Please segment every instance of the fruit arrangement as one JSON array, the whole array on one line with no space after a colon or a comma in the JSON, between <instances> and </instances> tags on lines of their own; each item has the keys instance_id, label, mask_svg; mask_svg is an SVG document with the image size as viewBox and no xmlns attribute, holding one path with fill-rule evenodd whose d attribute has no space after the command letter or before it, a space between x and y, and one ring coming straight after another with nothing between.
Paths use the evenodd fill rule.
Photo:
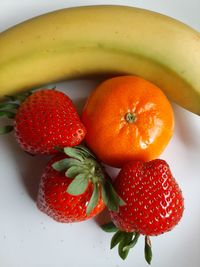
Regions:
<instances>
[{"instance_id":1,"label":"fruit arrangement","mask_svg":"<svg viewBox=\"0 0 200 267\"><path fill-rule=\"evenodd\" d=\"M123 259L127 257L129 250L135 246L140 236L145 236L145 259L150 265L152 258L152 254L150 237L159 235L172 230L181 220L184 210L184 200L181 190L172 173L169 166L160 156L169 143L174 131L174 116L172 107L168 98L194 113L200 115L200 90L198 64L200 65L200 41L199 34L187 26L175 20L150 11L135 8L114 6L95 6L64 9L37 17L16 26L0 34L0 49L3 53L0 59L0 99L0 116L13 120L13 122L0 127L0 134L6 134L13 130L17 143L29 155L47 155L51 157L41 176L36 204L39 210L58 222L66 223L81 222L92 218L107 208L109 212L111 222L101 226L104 231L114 233L111 243L111 249L118 245L119 256ZM104 81L95 88L87 100L80 117L72 100L65 94L56 89L40 88L45 84L65 79L97 74L109 73L115 76ZM121 168L117 176L111 178L107 171L107 166ZM140 22L148 19L151 30L147 29ZM110 22L121 16L120 24ZM167 41L169 34L173 35L170 45ZM160 28L160 35L155 41L155 34ZM127 24L138 25L137 27L127 27ZM187 54L188 48L192 49L193 53ZM196 63L195 68L193 64L194 58ZM66 22L69 27L65 30ZM11 49L15 43L15 49Z\"/></svg>"},{"instance_id":2,"label":"fruit arrangement","mask_svg":"<svg viewBox=\"0 0 200 267\"><path fill-rule=\"evenodd\" d=\"M184 207L182 194L165 161L157 158L164 149L173 134L174 122L173 112L170 103L160 89L142 78L134 76L120 76L106 80L97 87L88 98L82 111L82 117L79 116L73 103L67 95L55 89L45 89L33 90L27 93L19 94L1 104L1 113L14 120L12 125L1 126L1 133L6 133L13 130L17 142L24 151L32 155L52 155L41 177L38 191L37 208L56 221L64 223L80 222L92 218L103 211L106 206L109 211L112 222L101 227L106 231L110 231L110 226L115 233L111 242L111 249L119 243L119 254L122 259L126 258L130 249L136 244L140 234L145 235L145 258L150 264L152 255L150 243L150 236L160 234L170 230L179 222L182 216ZM119 175L113 180L109 176L103 163L115 167L121 168Z\"/></svg>"}]
</instances>

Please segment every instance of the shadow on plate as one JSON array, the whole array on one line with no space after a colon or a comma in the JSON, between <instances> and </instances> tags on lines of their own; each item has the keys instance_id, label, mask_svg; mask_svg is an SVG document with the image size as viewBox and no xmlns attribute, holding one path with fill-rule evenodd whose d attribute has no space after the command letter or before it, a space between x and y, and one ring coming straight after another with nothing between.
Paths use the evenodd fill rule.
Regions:
<instances>
[{"instance_id":1,"label":"shadow on plate","mask_svg":"<svg viewBox=\"0 0 200 267\"><path fill-rule=\"evenodd\" d=\"M4 144L9 154L9 157L11 161L13 166L16 170L17 174L16 177L21 180L20 181L22 185L27 193L31 198L34 201L36 201L37 197L39 183L41 176L42 173L49 159L49 157L45 156L34 156L30 155L22 150L21 149L15 140L13 134L8 134L10 135L5 136Z\"/></svg>"},{"instance_id":2,"label":"shadow on plate","mask_svg":"<svg viewBox=\"0 0 200 267\"><path fill-rule=\"evenodd\" d=\"M175 116L175 124L176 130L178 134L179 138L185 146L196 149L200 149L200 142L199 138L200 134L200 128L198 127L199 121L199 116L195 115L180 107L174 104L173 105ZM199 131L199 135L198 133Z\"/></svg>"}]
</instances>

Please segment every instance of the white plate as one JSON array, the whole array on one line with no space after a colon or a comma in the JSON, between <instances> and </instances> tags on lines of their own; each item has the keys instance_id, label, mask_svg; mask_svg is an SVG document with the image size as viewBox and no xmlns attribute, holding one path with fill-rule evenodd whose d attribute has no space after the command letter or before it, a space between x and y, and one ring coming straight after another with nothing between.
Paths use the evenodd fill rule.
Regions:
<instances>
[{"instance_id":1,"label":"white plate","mask_svg":"<svg viewBox=\"0 0 200 267\"><path fill-rule=\"evenodd\" d=\"M69 224L59 224L36 209L35 200L40 175L47 160L42 157L32 157L27 155L19 148L11 134L0 138L0 267L80 267L84 266L91 267L118 267L147 266L143 256L143 237L129 255L124 263L118 256L117 249L110 251L109 246L111 235L103 232L97 225L103 218L92 219L83 223ZM171 232L158 237L152 238L154 258L151 266L158 267L199 267L200 241L200 166L199 162L200 150L200 118L173 104L176 123L174 136L167 148L162 155L163 159L167 160L183 191L186 209L181 223ZM55 1L15 0L0 0L0 31L28 18L53 10L69 6L92 4L115 4L134 5L161 12L179 19L200 30L200 23L199 16L200 4L199 0L188 0L114 1L68 1L59 0ZM88 94L99 81L73 81L59 84L58 88L65 91L76 103L80 108Z\"/></svg>"}]
</instances>

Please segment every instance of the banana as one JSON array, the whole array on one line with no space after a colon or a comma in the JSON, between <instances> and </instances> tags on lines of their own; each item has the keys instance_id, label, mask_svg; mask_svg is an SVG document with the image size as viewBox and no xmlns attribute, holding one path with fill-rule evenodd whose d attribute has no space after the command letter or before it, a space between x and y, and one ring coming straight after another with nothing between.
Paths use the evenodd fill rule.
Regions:
<instances>
[{"instance_id":1,"label":"banana","mask_svg":"<svg viewBox=\"0 0 200 267\"><path fill-rule=\"evenodd\" d=\"M20 91L58 81L102 74L120 75L127 74L132 74L140 76L152 82L162 89L171 100L193 113L200 115L200 34L188 26L176 20L161 14L139 8L120 6L105 6L90 6L69 8L55 11L28 20L5 31L0 34L0 99L5 95L16 93Z\"/></svg>"}]
</instances>

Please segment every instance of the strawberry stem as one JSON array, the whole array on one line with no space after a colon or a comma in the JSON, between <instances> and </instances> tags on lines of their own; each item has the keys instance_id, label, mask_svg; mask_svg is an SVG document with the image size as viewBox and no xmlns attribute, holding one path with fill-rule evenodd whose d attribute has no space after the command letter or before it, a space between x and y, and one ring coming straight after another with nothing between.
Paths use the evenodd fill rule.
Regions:
<instances>
[{"instance_id":1,"label":"strawberry stem","mask_svg":"<svg viewBox=\"0 0 200 267\"><path fill-rule=\"evenodd\" d=\"M145 258L148 264L151 264L152 258L152 251L150 238L149 236L145 236Z\"/></svg>"}]
</instances>

